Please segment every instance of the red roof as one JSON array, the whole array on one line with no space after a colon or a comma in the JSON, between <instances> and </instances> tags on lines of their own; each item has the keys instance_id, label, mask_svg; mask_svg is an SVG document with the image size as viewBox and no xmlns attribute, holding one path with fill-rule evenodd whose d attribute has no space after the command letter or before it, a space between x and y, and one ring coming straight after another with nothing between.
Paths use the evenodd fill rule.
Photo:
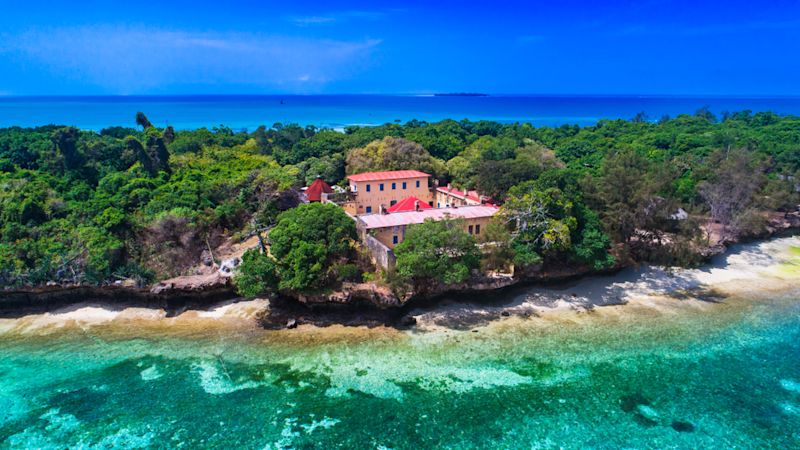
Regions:
<instances>
[{"instance_id":1,"label":"red roof","mask_svg":"<svg viewBox=\"0 0 800 450\"><path fill-rule=\"evenodd\" d=\"M431 209L433 207L426 202L420 200L414 196L410 196L391 206L386 210L391 213L407 211L416 211L416 202L419 202L419 210L427 209Z\"/></svg>"},{"instance_id":2,"label":"red roof","mask_svg":"<svg viewBox=\"0 0 800 450\"><path fill-rule=\"evenodd\" d=\"M401 179L418 178L429 177L429 174L415 170L400 170L397 171L369 172L351 175L347 178L351 181L361 182L366 181L377 181Z\"/></svg>"},{"instance_id":3,"label":"red roof","mask_svg":"<svg viewBox=\"0 0 800 450\"><path fill-rule=\"evenodd\" d=\"M333 191L331 187L323 180L321 178L317 178L305 191L306 196L310 202L321 202L321 193L332 193Z\"/></svg>"}]
</instances>

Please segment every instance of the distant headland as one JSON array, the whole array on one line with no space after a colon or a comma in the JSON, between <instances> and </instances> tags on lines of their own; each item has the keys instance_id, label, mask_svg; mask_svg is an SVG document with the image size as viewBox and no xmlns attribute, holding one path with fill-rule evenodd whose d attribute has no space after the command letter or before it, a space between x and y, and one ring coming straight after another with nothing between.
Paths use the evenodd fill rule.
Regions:
<instances>
[{"instance_id":1,"label":"distant headland","mask_svg":"<svg viewBox=\"0 0 800 450\"><path fill-rule=\"evenodd\" d=\"M435 93L434 96L441 97L487 97L489 94L483 93L457 92L459 93Z\"/></svg>"}]
</instances>

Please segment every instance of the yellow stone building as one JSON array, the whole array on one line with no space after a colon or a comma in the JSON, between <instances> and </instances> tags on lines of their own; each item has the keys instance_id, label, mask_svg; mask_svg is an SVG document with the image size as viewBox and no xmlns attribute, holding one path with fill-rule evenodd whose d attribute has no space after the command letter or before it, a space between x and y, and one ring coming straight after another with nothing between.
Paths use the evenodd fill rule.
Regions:
<instances>
[{"instance_id":1,"label":"yellow stone building","mask_svg":"<svg viewBox=\"0 0 800 450\"><path fill-rule=\"evenodd\" d=\"M356 215L379 214L382 209L386 209L408 197L413 196L420 200L430 203L433 198L430 182L430 174L414 170L401 170L399 171L373 172L356 174L348 177L352 206L344 208L350 213Z\"/></svg>"}]
</instances>

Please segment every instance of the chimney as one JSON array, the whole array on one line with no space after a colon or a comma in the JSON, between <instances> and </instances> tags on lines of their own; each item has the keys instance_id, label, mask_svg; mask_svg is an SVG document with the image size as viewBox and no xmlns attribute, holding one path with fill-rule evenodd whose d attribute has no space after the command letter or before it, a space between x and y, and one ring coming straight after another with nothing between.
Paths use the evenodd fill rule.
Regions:
<instances>
[{"instance_id":1,"label":"chimney","mask_svg":"<svg viewBox=\"0 0 800 450\"><path fill-rule=\"evenodd\" d=\"M415 200L414 207L415 211L419 211L420 209L420 202L418 199L416 202Z\"/></svg>"},{"instance_id":2,"label":"chimney","mask_svg":"<svg viewBox=\"0 0 800 450\"><path fill-rule=\"evenodd\" d=\"M447 190L450 191L451 191L451 183L448 183L447 186Z\"/></svg>"}]
</instances>

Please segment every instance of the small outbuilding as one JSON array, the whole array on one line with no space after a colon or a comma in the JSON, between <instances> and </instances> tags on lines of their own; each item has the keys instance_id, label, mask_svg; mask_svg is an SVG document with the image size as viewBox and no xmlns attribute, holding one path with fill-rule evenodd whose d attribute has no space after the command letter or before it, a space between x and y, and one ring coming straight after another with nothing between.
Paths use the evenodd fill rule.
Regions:
<instances>
[{"instance_id":1,"label":"small outbuilding","mask_svg":"<svg viewBox=\"0 0 800 450\"><path fill-rule=\"evenodd\" d=\"M318 177L311 185L306 188L304 192L309 202L321 202L323 193L328 194L333 193L333 190L329 184L325 182L322 178Z\"/></svg>"}]
</instances>

